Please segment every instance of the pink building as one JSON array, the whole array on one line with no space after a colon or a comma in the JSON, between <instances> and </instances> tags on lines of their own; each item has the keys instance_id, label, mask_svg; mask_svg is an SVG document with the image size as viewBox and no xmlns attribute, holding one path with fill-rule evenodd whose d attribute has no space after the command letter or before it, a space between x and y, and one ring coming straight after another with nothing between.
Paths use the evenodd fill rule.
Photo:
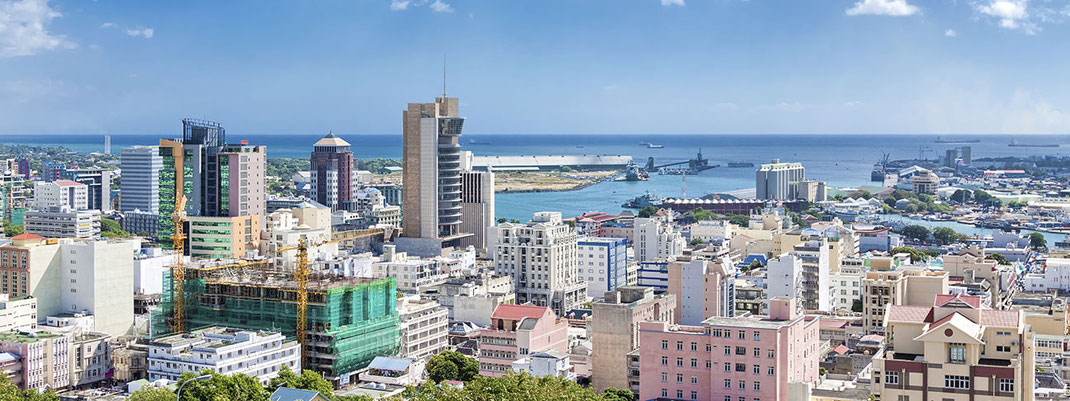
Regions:
<instances>
[{"instance_id":1,"label":"pink building","mask_svg":"<svg viewBox=\"0 0 1070 401\"><path fill-rule=\"evenodd\" d=\"M528 305L518 305L502 304L497 306L492 315L490 326L481 330L480 337L480 349L478 359L481 375L493 377L502 376L512 371L512 362L531 354L544 351L555 350L567 353L567 321L559 318L547 307Z\"/></svg>"},{"instance_id":2,"label":"pink building","mask_svg":"<svg viewBox=\"0 0 1070 401\"><path fill-rule=\"evenodd\" d=\"M816 382L819 374L818 366L820 337L818 316L796 316L795 299L776 298L770 300L770 316L722 317L710 317L697 326L673 325L663 322L640 322L640 400L666 399L712 401L770 401L787 399L787 384L794 382Z\"/></svg>"}]
</instances>

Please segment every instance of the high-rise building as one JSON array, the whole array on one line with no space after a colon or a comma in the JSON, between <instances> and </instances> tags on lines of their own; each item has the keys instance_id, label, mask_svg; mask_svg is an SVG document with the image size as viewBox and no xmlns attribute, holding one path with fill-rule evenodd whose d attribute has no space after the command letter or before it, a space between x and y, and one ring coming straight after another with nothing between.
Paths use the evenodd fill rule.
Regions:
<instances>
[{"instance_id":1,"label":"high-rise building","mask_svg":"<svg viewBox=\"0 0 1070 401\"><path fill-rule=\"evenodd\" d=\"M756 172L756 198L770 200L794 200L799 198L795 192L797 188L797 183L805 180L805 170L802 164L798 163L783 163L778 159L773 159L771 164L762 164Z\"/></svg>"},{"instance_id":2,"label":"high-rise building","mask_svg":"<svg viewBox=\"0 0 1070 401\"><path fill-rule=\"evenodd\" d=\"M84 184L87 188L88 200L88 209L98 210L105 212L112 210L111 193L111 170L98 168L88 168L86 169L71 169L67 170L62 173L62 178Z\"/></svg>"},{"instance_id":3,"label":"high-rise building","mask_svg":"<svg viewBox=\"0 0 1070 401\"><path fill-rule=\"evenodd\" d=\"M587 296L593 298L600 298L608 291L613 291L620 287L627 285L628 248L626 239L619 238L584 237L578 241L578 256L579 279L587 283Z\"/></svg>"},{"instance_id":4,"label":"high-rise building","mask_svg":"<svg viewBox=\"0 0 1070 401\"><path fill-rule=\"evenodd\" d=\"M356 164L348 142L335 136L332 132L315 143L311 158L311 176L312 196L314 200L335 210L354 210L351 204L358 186L355 173Z\"/></svg>"},{"instance_id":5,"label":"high-rise building","mask_svg":"<svg viewBox=\"0 0 1070 401\"><path fill-rule=\"evenodd\" d=\"M226 144L225 130L219 123L185 118L183 122L183 137L181 142L161 139L159 149L162 165L159 178L159 239L167 243L173 230L171 218L177 196L186 196L186 213L190 216L223 217L256 216L263 222L266 207L265 192L266 147L249 145L244 140L239 144Z\"/></svg>"},{"instance_id":6,"label":"high-rise building","mask_svg":"<svg viewBox=\"0 0 1070 401\"><path fill-rule=\"evenodd\" d=\"M39 209L43 209L51 207L66 207L76 210L82 210L87 209L89 204L88 193L88 187L81 183L69 180L59 180L50 182L34 182L34 208Z\"/></svg>"},{"instance_id":7,"label":"high-rise building","mask_svg":"<svg viewBox=\"0 0 1070 401\"><path fill-rule=\"evenodd\" d=\"M717 256L687 255L679 256L667 264L667 290L676 299L675 321L682 324L697 325L707 318L715 316L733 316L735 312L735 288L734 269L726 248L723 248Z\"/></svg>"},{"instance_id":8,"label":"high-rise building","mask_svg":"<svg viewBox=\"0 0 1070 401\"><path fill-rule=\"evenodd\" d=\"M461 240L461 246L473 246L477 249L486 249L486 231L488 227L493 227L495 223L494 201L495 197L494 173L490 171L464 171L461 176L462 191L461 196L462 217L461 228L462 232L474 234Z\"/></svg>"},{"instance_id":9,"label":"high-rise building","mask_svg":"<svg viewBox=\"0 0 1070 401\"><path fill-rule=\"evenodd\" d=\"M673 227L672 218L668 215L659 214L648 218L636 218L633 223L633 240L634 254L637 261L641 262L653 259L664 258L671 258L683 254L687 244L680 232Z\"/></svg>"},{"instance_id":10,"label":"high-rise building","mask_svg":"<svg viewBox=\"0 0 1070 401\"><path fill-rule=\"evenodd\" d=\"M62 175L67 169L67 164L60 162L53 162L50 160L46 160L42 162L40 174L40 181L53 181L61 179Z\"/></svg>"},{"instance_id":11,"label":"high-rise building","mask_svg":"<svg viewBox=\"0 0 1070 401\"><path fill-rule=\"evenodd\" d=\"M570 226L562 222L560 212L537 212L527 224L501 223L491 230L494 238L492 254L496 272L513 278L517 302L549 307L561 317L567 312L586 299L586 284L578 279L577 252L577 236Z\"/></svg>"},{"instance_id":12,"label":"high-rise building","mask_svg":"<svg viewBox=\"0 0 1070 401\"><path fill-rule=\"evenodd\" d=\"M979 295L937 295L931 306L890 305L884 323L886 332L893 333L888 338L889 344L874 355L872 365L872 392L882 400L931 399L1020 400L1030 401L1034 399L1035 367L1035 341L1034 334L1020 310L995 310L982 305Z\"/></svg>"},{"instance_id":13,"label":"high-rise building","mask_svg":"<svg viewBox=\"0 0 1070 401\"><path fill-rule=\"evenodd\" d=\"M24 224L24 217L27 205L27 189L23 184L24 180L22 177L11 175L4 175L0 177L0 211L2 211L2 219L5 224L9 224L20 225Z\"/></svg>"},{"instance_id":14,"label":"high-rise building","mask_svg":"<svg viewBox=\"0 0 1070 401\"><path fill-rule=\"evenodd\" d=\"M14 297L34 296L38 303L37 312L40 317L72 312L86 312L94 316L96 330L115 336L125 335L134 326L133 310L133 247L129 241L76 241L68 239L46 240L41 236L30 234L22 234L13 238L11 244L0 247L0 277L8 277L7 281L0 281L0 293L7 293Z\"/></svg>"},{"instance_id":15,"label":"high-rise building","mask_svg":"<svg viewBox=\"0 0 1070 401\"><path fill-rule=\"evenodd\" d=\"M160 155L158 146L135 146L122 149L120 164L122 175L120 186L120 211L127 212L138 210L149 213L159 213L159 184L160 172L163 167L162 159Z\"/></svg>"},{"instance_id":16,"label":"high-rise building","mask_svg":"<svg viewBox=\"0 0 1070 401\"><path fill-rule=\"evenodd\" d=\"M625 286L603 293L603 299L592 304L592 313L590 327L593 360L592 367L591 384L600 392L610 387L628 389L638 393L639 389L639 378L630 379L629 371L638 369L627 364L628 354L640 348L640 337L638 331L638 323L645 321L664 321L672 324L675 307L675 297L669 294L655 295L653 288Z\"/></svg>"},{"instance_id":17,"label":"high-rise building","mask_svg":"<svg viewBox=\"0 0 1070 401\"><path fill-rule=\"evenodd\" d=\"M254 215L249 216L219 217L191 216L187 218L187 237L185 254L192 257L211 258L217 258L246 257L248 251L258 251L260 247L261 233L261 219Z\"/></svg>"},{"instance_id":18,"label":"high-rise building","mask_svg":"<svg viewBox=\"0 0 1070 401\"><path fill-rule=\"evenodd\" d=\"M442 97L435 99L435 103L410 103L403 113L403 139L404 143L403 158L403 233L404 237L449 239L461 235L462 208L461 203L461 169L460 138L464 120L458 113L458 98Z\"/></svg>"}]
</instances>

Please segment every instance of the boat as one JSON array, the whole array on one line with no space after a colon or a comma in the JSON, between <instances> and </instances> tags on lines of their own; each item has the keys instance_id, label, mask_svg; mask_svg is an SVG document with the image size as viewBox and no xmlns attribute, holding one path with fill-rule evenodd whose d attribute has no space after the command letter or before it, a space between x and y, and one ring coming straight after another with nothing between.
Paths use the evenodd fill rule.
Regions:
<instances>
[{"instance_id":1,"label":"boat","mask_svg":"<svg viewBox=\"0 0 1070 401\"><path fill-rule=\"evenodd\" d=\"M576 148L584 148L584 145L577 145Z\"/></svg>"},{"instance_id":2,"label":"boat","mask_svg":"<svg viewBox=\"0 0 1070 401\"><path fill-rule=\"evenodd\" d=\"M650 143L648 143L647 146L647 148L654 149L660 149L665 147L662 145Z\"/></svg>"},{"instance_id":3,"label":"boat","mask_svg":"<svg viewBox=\"0 0 1070 401\"><path fill-rule=\"evenodd\" d=\"M643 141L645 142L639 142L639 145L642 146L649 146L650 144L651 143L647 142Z\"/></svg>"},{"instance_id":4,"label":"boat","mask_svg":"<svg viewBox=\"0 0 1070 401\"><path fill-rule=\"evenodd\" d=\"M1016 140L1012 140L1010 144L1007 146L1012 147L1058 147L1061 145L1057 144L1024 144L1020 143Z\"/></svg>"},{"instance_id":5,"label":"boat","mask_svg":"<svg viewBox=\"0 0 1070 401\"><path fill-rule=\"evenodd\" d=\"M951 144L974 143L978 143L981 141L978 139L945 139L939 136L938 136L934 143L947 144Z\"/></svg>"},{"instance_id":6,"label":"boat","mask_svg":"<svg viewBox=\"0 0 1070 401\"><path fill-rule=\"evenodd\" d=\"M752 162L744 161L731 161L728 163L728 167L733 168L749 167L753 167L756 165Z\"/></svg>"},{"instance_id":7,"label":"boat","mask_svg":"<svg viewBox=\"0 0 1070 401\"><path fill-rule=\"evenodd\" d=\"M636 197L622 204L622 208L640 209L647 206L660 206L666 199L650 192L645 192L644 194Z\"/></svg>"},{"instance_id":8,"label":"boat","mask_svg":"<svg viewBox=\"0 0 1070 401\"><path fill-rule=\"evenodd\" d=\"M883 168L874 168L871 172L871 181L878 182L883 182L885 179L885 172Z\"/></svg>"},{"instance_id":9,"label":"boat","mask_svg":"<svg viewBox=\"0 0 1070 401\"><path fill-rule=\"evenodd\" d=\"M467 142L471 145L488 145L491 143L482 141L477 141L473 139L469 139L469 142Z\"/></svg>"},{"instance_id":10,"label":"boat","mask_svg":"<svg viewBox=\"0 0 1070 401\"><path fill-rule=\"evenodd\" d=\"M639 168L639 166L633 162L627 165L625 174L624 181L649 181L649 176L646 172Z\"/></svg>"}]
</instances>

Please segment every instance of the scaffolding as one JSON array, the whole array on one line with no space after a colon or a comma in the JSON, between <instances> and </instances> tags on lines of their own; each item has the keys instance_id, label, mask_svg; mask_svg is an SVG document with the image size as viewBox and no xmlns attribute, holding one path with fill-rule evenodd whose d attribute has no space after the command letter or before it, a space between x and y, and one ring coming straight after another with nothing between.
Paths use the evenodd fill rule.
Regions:
<instances>
[{"instance_id":1,"label":"scaffolding","mask_svg":"<svg viewBox=\"0 0 1070 401\"><path fill-rule=\"evenodd\" d=\"M318 371L326 377L335 379L366 367L375 356L394 355L400 343L399 318L396 309L396 282L394 278L377 279L325 277L311 277L308 283L307 330L309 338L304 357L306 368ZM248 329L279 331L292 340L296 338L298 317L298 287L293 275L264 269L232 269L212 270L187 267L181 298L186 299L184 328L188 331L215 325ZM171 334L168 320L174 309L174 282L170 274L166 274L160 309L153 313L151 332L153 338Z\"/></svg>"}]
</instances>

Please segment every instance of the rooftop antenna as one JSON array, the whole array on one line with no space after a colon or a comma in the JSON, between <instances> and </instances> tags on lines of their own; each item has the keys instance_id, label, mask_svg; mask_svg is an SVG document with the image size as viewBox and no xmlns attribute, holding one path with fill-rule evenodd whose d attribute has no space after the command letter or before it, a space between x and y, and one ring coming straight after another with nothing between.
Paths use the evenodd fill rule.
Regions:
<instances>
[{"instance_id":1,"label":"rooftop antenna","mask_svg":"<svg viewBox=\"0 0 1070 401\"><path fill-rule=\"evenodd\" d=\"M444 98L447 96L446 85L446 56L444 53L443 58L443 93L442 97Z\"/></svg>"}]
</instances>

